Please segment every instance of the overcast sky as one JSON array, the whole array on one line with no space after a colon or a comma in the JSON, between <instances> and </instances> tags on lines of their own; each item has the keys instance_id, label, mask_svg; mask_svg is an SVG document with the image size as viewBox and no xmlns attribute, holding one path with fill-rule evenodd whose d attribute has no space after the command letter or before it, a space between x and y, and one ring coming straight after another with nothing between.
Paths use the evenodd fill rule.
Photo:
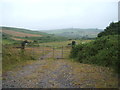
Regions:
<instances>
[{"instance_id":1,"label":"overcast sky","mask_svg":"<svg viewBox=\"0 0 120 90\"><path fill-rule=\"evenodd\" d=\"M9 26L18 27L37 30L41 30L66 28L97 28L104 29L110 22L119 20L118 19L118 1L120 0L0 0L0 9L2 13L2 16L0 12L0 25L5 26ZM2 18L2 22L1 24L1 20Z\"/></svg>"}]
</instances>

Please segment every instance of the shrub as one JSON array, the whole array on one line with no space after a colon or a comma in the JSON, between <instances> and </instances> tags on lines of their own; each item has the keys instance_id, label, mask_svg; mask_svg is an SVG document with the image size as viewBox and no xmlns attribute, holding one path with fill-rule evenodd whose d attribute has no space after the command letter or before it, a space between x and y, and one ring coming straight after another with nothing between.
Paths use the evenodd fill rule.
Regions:
<instances>
[{"instance_id":1,"label":"shrub","mask_svg":"<svg viewBox=\"0 0 120 90\"><path fill-rule=\"evenodd\" d=\"M107 35L109 36L104 36L100 38L96 38L96 40L90 43L86 44L81 44L74 47L71 52L70 56L71 58L75 58L75 60L77 60L82 63L96 64L99 65L110 67L114 69L116 72L118 69L118 64L120 64L120 61L118 59L118 53L119 49L118 46L118 35Z\"/></svg>"},{"instance_id":2,"label":"shrub","mask_svg":"<svg viewBox=\"0 0 120 90\"><path fill-rule=\"evenodd\" d=\"M103 32L99 33L98 36L99 37L110 35L120 35L120 21L115 23L114 22L110 23L111 24L107 27L106 28Z\"/></svg>"},{"instance_id":3,"label":"shrub","mask_svg":"<svg viewBox=\"0 0 120 90\"><path fill-rule=\"evenodd\" d=\"M70 57L72 58L76 58L79 51L81 51L83 49L83 45L79 44L80 45L76 45L71 51Z\"/></svg>"}]
</instances>

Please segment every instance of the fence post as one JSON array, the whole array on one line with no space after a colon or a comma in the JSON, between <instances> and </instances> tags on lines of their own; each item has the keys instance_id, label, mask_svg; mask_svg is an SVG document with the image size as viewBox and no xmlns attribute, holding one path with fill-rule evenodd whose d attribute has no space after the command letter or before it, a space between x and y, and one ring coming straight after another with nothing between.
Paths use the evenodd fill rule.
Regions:
<instances>
[{"instance_id":1,"label":"fence post","mask_svg":"<svg viewBox=\"0 0 120 90\"><path fill-rule=\"evenodd\" d=\"M43 47L43 57L44 55L44 45Z\"/></svg>"},{"instance_id":2,"label":"fence post","mask_svg":"<svg viewBox=\"0 0 120 90\"><path fill-rule=\"evenodd\" d=\"M53 46L53 59L54 57L54 52L55 48Z\"/></svg>"},{"instance_id":3,"label":"fence post","mask_svg":"<svg viewBox=\"0 0 120 90\"><path fill-rule=\"evenodd\" d=\"M35 57L34 54L34 47L32 47L32 49L33 59Z\"/></svg>"},{"instance_id":4,"label":"fence post","mask_svg":"<svg viewBox=\"0 0 120 90\"><path fill-rule=\"evenodd\" d=\"M63 57L63 45L62 47L62 59Z\"/></svg>"}]
</instances>

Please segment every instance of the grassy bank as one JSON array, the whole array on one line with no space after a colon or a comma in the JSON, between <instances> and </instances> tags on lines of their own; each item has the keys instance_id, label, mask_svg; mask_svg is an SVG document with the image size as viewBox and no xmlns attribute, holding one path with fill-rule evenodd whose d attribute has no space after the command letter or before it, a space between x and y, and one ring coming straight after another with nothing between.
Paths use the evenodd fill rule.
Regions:
<instances>
[{"instance_id":1,"label":"grassy bank","mask_svg":"<svg viewBox=\"0 0 120 90\"><path fill-rule=\"evenodd\" d=\"M19 66L19 65L31 60L37 60L40 55L39 51L38 54L36 51L36 54L34 54L35 52L34 53L33 49L29 48L24 49L26 50L17 49L19 48L14 48L11 46L6 46L8 47L4 46L3 47L2 54L3 52L2 58L2 62L3 72L10 70L15 67L18 66Z\"/></svg>"}]
</instances>

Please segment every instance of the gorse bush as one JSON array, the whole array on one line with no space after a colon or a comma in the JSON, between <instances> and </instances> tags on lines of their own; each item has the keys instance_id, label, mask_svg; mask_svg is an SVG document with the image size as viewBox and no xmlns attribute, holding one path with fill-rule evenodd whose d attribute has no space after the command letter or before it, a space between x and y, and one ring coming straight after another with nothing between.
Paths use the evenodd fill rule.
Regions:
<instances>
[{"instance_id":1,"label":"gorse bush","mask_svg":"<svg viewBox=\"0 0 120 90\"><path fill-rule=\"evenodd\" d=\"M83 45L82 44L78 44L80 45L76 45L71 51L71 53L70 57L72 58L76 58L77 57L79 52L83 49Z\"/></svg>"},{"instance_id":2,"label":"gorse bush","mask_svg":"<svg viewBox=\"0 0 120 90\"><path fill-rule=\"evenodd\" d=\"M111 24L107 27L106 28L104 31L98 34L98 37L100 37L108 35L117 35L115 34L120 35L120 21L115 23L114 22L110 23Z\"/></svg>"},{"instance_id":3,"label":"gorse bush","mask_svg":"<svg viewBox=\"0 0 120 90\"><path fill-rule=\"evenodd\" d=\"M95 41L85 44L76 45L72 50L70 56L70 57L75 59L82 63L95 64L105 66L115 68L113 69L117 71L118 69L118 65L120 62L118 59L118 39L117 41L118 35L114 35L112 36L106 36L99 38L98 37Z\"/></svg>"},{"instance_id":4,"label":"gorse bush","mask_svg":"<svg viewBox=\"0 0 120 90\"><path fill-rule=\"evenodd\" d=\"M117 25L120 25L119 23L120 23L120 22L117 23L111 23L110 26L105 29L106 30L101 33L97 35L99 36L96 38L97 39L89 43L76 45L71 51L70 57L76 59L74 60L78 60L81 64L82 63L94 64L99 65L113 68L114 70L115 71L119 73L120 73L120 71L118 71L119 66L118 68L119 64L120 66L120 60L118 60L119 50L118 46L119 42L118 44L119 40L118 42L119 33L116 32L118 32L117 27L120 27Z\"/></svg>"}]
</instances>

